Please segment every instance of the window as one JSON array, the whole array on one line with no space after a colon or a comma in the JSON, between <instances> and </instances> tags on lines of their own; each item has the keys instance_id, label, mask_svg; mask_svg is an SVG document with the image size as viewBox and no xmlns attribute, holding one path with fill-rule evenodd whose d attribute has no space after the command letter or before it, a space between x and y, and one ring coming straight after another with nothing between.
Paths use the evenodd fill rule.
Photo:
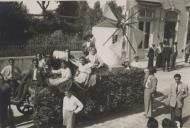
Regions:
<instances>
[{"instance_id":1,"label":"window","mask_svg":"<svg viewBox=\"0 0 190 128\"><path fill-rule=\"evenodd\" d=\"M116 43L118 40L118 35L113 35L112 38L112 44Z\"/></svg>"},{"instance_id":2,"label":"window","mask_svg":"<svg viewBox=\"0 0 190 128\"><path fill-rule=\"evenodd\" d=\"M154 10L150 8L146 7L147 8L141 8L139 12L139 18L153 18L154 16Z\"/></svg>"},{"instance_id":3,"label":"window","mask_svg":"<svg viewBox=\"0 0 190 128\"><path fill-rule=\"evenodd\" d=\"M138 46L139 49L147 49L149 47L149 43L150 31L150 21L139 21L139 28L140 30L145 32L145 36L144 41L141 42Z\"/></svg>"},{"instance_id":4,"label":"window","mask_svg":"<svg viewBox=\"0 0 190 128\"><path fill-rule=\"evenodd\" d=\"M143 30L145 34L144 41L141 42L138 46L139 49L147 49L149 46L150 28L151 28L151 21L154 17L154 10L152 8L148 7L141 7L138 18L139 22L138 27L142 32Z\"/></svg>"}]
</instances>

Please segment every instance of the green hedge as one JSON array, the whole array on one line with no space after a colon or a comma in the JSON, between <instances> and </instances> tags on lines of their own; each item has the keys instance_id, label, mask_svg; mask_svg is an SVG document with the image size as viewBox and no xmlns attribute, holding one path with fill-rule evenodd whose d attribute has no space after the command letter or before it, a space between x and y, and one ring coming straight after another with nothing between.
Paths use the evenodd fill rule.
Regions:
<instances>
[{"instance_id":1,"label":"green hedge","mask_svg":"<svg viewBox=\"0 0 190 128\"><path fill-rule=\"evenodd\" d=\"M99 73L97 83L94 87L89 88L85 91L75 86L75 95L82 101L84 105L84 109L83 110L80 114L79 116L83 118L96 116L101 114L108 113L114 110L127 107L132 106L135 104L141 104L143 101L143 88L144 74L143 70L134 68L129 71L125 71L125 70L117 72L111 72L107 71L100 75ZM34 121L36 125L42 124L46 124L46 126L49 126L49 122L51 124L56 124L61 123L62 119L62 111L61 113L62 106L62 102L63 96L56 91L58 90L46 89L46 92L42 93L37 96L38 101L36 107L37 108L34 114Z\"/></svg>"}]
</instances>

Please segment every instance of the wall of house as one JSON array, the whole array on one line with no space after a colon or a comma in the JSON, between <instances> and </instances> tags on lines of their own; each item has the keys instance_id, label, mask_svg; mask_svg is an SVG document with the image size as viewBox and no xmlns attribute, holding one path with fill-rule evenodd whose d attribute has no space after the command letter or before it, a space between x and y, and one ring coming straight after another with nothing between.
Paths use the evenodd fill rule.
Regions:
<instances>
[{"instance_id":1,"label":"wall of house","mask_svg":"<svg viewBox=\"0 0 190 128\"><path fill-rule=\"evenodd\" d=\"M177 7L180 12L179 13L179 25L177 33L178 51L178 57L182 57L184 53L180 52L184 49L186 43L187 37L188 25L189 13L186 8L183 2L182 4L180 0ZM163 41L164 37L165 18L166 9L165 11L162 7L163 6L155 6L154 9L154 17L151 21L151 24L150 33L154 34L153 35L153 39L153 43L158 45L159 43ZM138 49L138 55L142 58L146 58L146 57L148 50L149 49ZM140 4L137 5L135 9L136 9L137 11L140 6ZM136 26L138 29L138 24ZM148 42L151 44L152 42ZM137 18L136 20L138 20Z\"/></svg>"}]
</instances>

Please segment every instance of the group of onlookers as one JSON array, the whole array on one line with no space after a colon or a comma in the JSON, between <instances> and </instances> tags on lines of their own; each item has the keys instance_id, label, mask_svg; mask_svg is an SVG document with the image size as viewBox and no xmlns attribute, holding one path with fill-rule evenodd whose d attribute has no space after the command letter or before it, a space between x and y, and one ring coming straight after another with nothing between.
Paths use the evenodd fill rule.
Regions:
<instances>
[{"instance_id":1,"label":"group of onlookers","mask_svg":"<svg viewBox=\"0 0 190 128\"><path fill-rule=\"evenodd\" d=\"M158 68L162 68L164 72L165 71L173 70L175 69L176 59L176 58L178 54L177 42L174 42L172 38L168 40L166 39L163 40L165 41L158 43L160 44L156 47L155 43L154 45L153 43L152 45L149 49L147 57L148 57L148 68L156 67ZM154 65L154 60L156 57L156 65Z\"/></svg>"},{"instance_id":2,"label":"group of onlookers","mask_svg":"<svg viewBox=\"0 0 190 128\"><path fill-rule=\"evenodd\" d=\"M169 90L169 94L166 94L168 95L163 97L165 100L165 104L171 107L170 108L171 119L173 122L177 121L180 123L180 127L178 128L181 128L183 124L182 117L182 109L184 104L184 100L189 94L188 90L188 86L181 81L181 75L179 74L175 74L174 76L174 80L175 80L170 86ZM144 114L146 118L150 118L153 117L153 103L154 95L156 95L157 89L156 91L157 87L158 80L154 74L155 72L156 74L156 69L154 68L149 68L146 72L144 84L144 102L145 114ZM154 128L152 127L147 127L150 128ZM166 128L168 128L167 126Z\"/></svg>"},{"instance_id":3,"label":"group of onlookers","mask_svg":"<svg viewBox=\"0 0 190 128\"><path fill-rule=\"evenodd\" d=\"M164 70L162 71L167 71L174 70L176 67L176 60L178 53L178 43L173 41L173 39L171 38L169 39L164 39L164 41L159 43L159 45L157 46L154 44L152 44L152 45L149 49L147 57L148 57L148 68L156 67L157 68L161 68ZM189 40L186 45L185 48L181 51L185 53L184 62L186 63L190 62L188 61L190 54L190 40ZM156 63L154 66L154 59L156 59Z\"/></svg>"}]
</instances>

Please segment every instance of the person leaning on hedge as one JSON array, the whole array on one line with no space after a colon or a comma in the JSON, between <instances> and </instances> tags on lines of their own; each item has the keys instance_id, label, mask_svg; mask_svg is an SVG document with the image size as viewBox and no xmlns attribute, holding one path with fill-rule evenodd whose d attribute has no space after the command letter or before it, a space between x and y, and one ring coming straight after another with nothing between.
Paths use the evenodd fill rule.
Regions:
<instances>
[{"instance_id":1,"label":"person leaning on hedge","mask_svg":"<svg viewBox=\"0 0 190 128\"><path fill-rule=\"evenodd\" d=\"M144 114L146 118L148 118L152 117L152 107L153 99L153 95L156 91L157 83L158 81L155 75L153 74L156 73L156 69L154 68L150 68L149 71L149 75L145 78L144 87L144 102L145 114Z\"/></svg>"}]
</instances>

